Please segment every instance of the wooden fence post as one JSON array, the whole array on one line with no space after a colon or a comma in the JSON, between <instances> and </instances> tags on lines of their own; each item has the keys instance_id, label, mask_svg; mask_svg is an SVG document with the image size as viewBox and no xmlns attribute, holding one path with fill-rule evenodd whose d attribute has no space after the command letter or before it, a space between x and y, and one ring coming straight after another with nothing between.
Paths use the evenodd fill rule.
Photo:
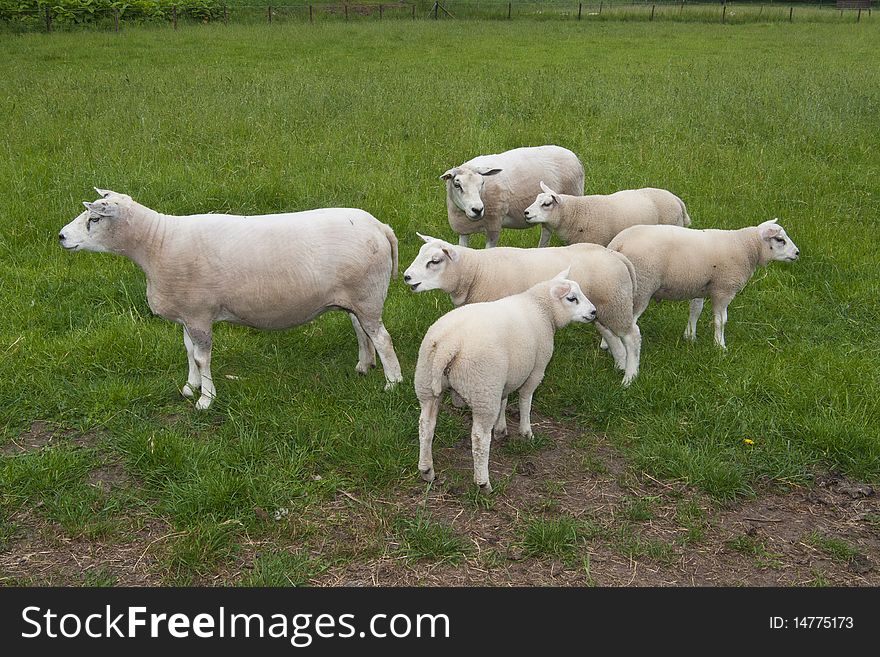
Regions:
<instances>
[{"instance_id":1,"label":"wooden fence post","mask_svg":"<svg viewBox=\"0 0 880 657\"><path fill-rule=\"evenodd\" d=\"M413 4L411 10L412 8L412 19L415 20L416 18L416 6L417 5Z\"/></svg>"},{"instance_id":2,"label":"wooden fence post","mask_svg":"<svg viewBox=\"0 0 880 657\"><path fill-rule=\"evenodd\" d=\"M434 19L436 20L438 19L439 3L440 2L435 1L433 8L434 12Z\"/></svg>"},{"instance_id":3,"label":"wooden fence post","mask_svg":"<svg viewBox=\"0 0 880 657\"><path fill-rule=\"evenodd\" d=\"M115 32L119 32L119 12L118 8L114 8L114 22Z\"/></svg>"},{"instance_id":4,"label":"wooden fence post","mask_svg":"<svg viewBox=\"0 0 880 657\"><path fill-rule=\"evenodd\" d=\"M310 23L313 22L313 9L312 5L309 5L309 17Z\"/></svg>"},{"instance_id":5,"label":"wooden fence post","mask_svg":"<svg viewBox=\"0 0 880 657\"><path fill-rule=\"evenodd\" d=\"M763 13L764 5L761 5L759 13L759 17L761 17L762 13Z\"/></svg>"},{"instance_id":6,"label":"wooden fence post","mask_svg":"<svg viewBox=\"0 0 880 657\"><path fill-rule=\"evenodd\" d=\"M601 3L600 1L599 12L597 13L601 14L603 5L602 1Z\"/></svg>"},{"instance_id":7,"label":"wooden fence post","mask_svg":"<svg viewBox=\"0 0 880 657\"><path fill-rule=\"evenodd\" d=\"M381 20L383 19L383 15L384 9L382 4L380 4L379 7L379 19Z\"/></svg>"},{"instance_id":8,"label":"wooden fence post","mask_svg":"<svg viewBox=\"0 0 880 657\"><path fill-rule=\"evenodd\" d=\"M860 22L861 11L862 11L861 7L859 7L858 10L857 19L857 23Z\"/></svg>"},{"instance_id":9,"label":"wooden fence post","mask_svg":"<svg viewBox=\"0 0 880 657\"><path fill-rule=\"evenodd\" d=\"M270 5L267 10L268 22L270 25L272 22L272 6Z\"/></svg>"},{"instance_id":10,"label":"wooden fence post","mask_svg":"<svg viewBox=\"0 0 880 657\"><path fill-rule=\"evenodd\" d=\"M579 2L578 13L578 20L581 20L582 8L582 2Z\"/></svg>"},{"instance_id":11,"label":"wooden fence post","mask_svg":"<svg viewBox=\"0 0 880 657\"><path fill-rule=\"evenodd\" d=\"M724 4L722 13L721 22L724 23L726 18L726 4Z\"/></svg>"},{"instance_id":12,"label":"wooden fence post","mask_svg":"<svg viewBox=\"0 0 880 657\"><path fill-rule=\"evenodd\" d=\"M173 26L174 30L177 30L178 15L177 14L177 6L173 4L172 8Z\"/></svg>"},{"instance_id":13,"label":"wooden fence post","mask_svg":"<svg viewBox=\"0 0 880 657\"><path fill-rule=\"evenodd\" d=\"M652 5L652 8L650 17L650 21L654 21L655 5Z\"/></svg>"},{"instance_id":14,"label":"wooden fence post","mask_svg":"<svg viewBox=\"0 0 880 657\"><path fill-rule=\"evenodd\" d=\"M681 15L683 11L684 5L685 4L684 0L682 0L680 7L679 15Z\"/></svg>"},{"instance_id":15,"label":"wooden fence post","mask_svg":"<svg viewBox=\"0 0 880 657\"><path fill-rule=\"evenodd\" d=\"M345 19L347 22L348 18L348 6L346 3L344 6L344 11Z\"/></svg>"},{"instance_id":16,"label":"wooden fence post","mask_svg":"<svg viewBox=\"0 0 880 657\"><path fill-rule=\"evenodd\" d=\"M228 25L228 11L227 6L225 3L223 6L223 16L224 24Z\"/></svg>"},{"instance_id":17,"label":"wooden fence post","mask_svg":"<svg viewBox=\"0 0 880 657\"><path fill-rule=\"evenodd\" d=\"M507 18L511 20L512 4L510 1L508 4L508 14Z\"/></svg>"},{"instance_id":18,"label":"wooden fence post","mask_svg":"<svg viewBox=\"0 0 880 657\"><path fill-rule=\"evenodd\" d=\"M793 20L793 6L790 7L790 12L789 21L792 22Z\"/></svg>"},{"instance_id":19,"label":"wooden fence post","mask_svg":"<svg viewBox=\"0 0 880 657\"><path fill-rule=\"evenodd\" d=\"M45 9L45 19L46 29L47 33L51 32L51 9L47 6Z\"/></svg>"}]
</instances>

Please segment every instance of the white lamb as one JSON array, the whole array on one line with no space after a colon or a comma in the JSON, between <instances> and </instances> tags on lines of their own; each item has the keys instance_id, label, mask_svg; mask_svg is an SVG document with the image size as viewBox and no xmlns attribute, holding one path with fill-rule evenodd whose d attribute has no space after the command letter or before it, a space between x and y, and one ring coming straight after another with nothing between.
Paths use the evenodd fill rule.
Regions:
<instances>
[{"instance_id":1,"label":"white lamb","mask_svg":"<svg viewBox=\"0 0 880 657\"><path fill-rule=\"evenodd\" d=\"M608 195L571 195L556 192L541 180L540 186L543 191L524 212L525 220L530 225L541 224L543 231L548 229L566 244L588 242L607 246L617 233L633 225L664 225L689 226L691 221L683 201L667 190L652 188L619 191Z\"/></svg>"},{"instance_id":2,"label":"white lamb","mask_svg":"<svg viewBox=\"0 0 880 657\"><path fill-rule=\"evenodd\" d=\"M196 408L207 409L216 395L210 368L213 322L226 321L263 329L281 329L301 324L332 308L348 312L358 339L359 355L356 371L366 373L375 363L375 351L379 352L389 388L403 379L391 339L381 320L390 278L397 270L397 240L391 228L363 210L338 208L259 216L242 216L215 214L176 216L161 214L136 202L128 195L96 189L103 198L83 205L88 209L63 228L59 236L60 245L69 251L86 250L126 255L143 269L147 277L147 299L153 313L181 324L190 368L182 394L191 398L201 388Z\"/></svg>"},{"instance_id":3,"label":"white lamb","mask_svg":"<svg viewBox=\"0 0 880 657\"><path fill-rule=\"evenodd\" d=\"M540 383L553 352L555 331L573 321L588 322L596 317L596 309L565 271L550 281L541 282L524 292L495 301L468 305L450 311L429 328L420 346L414 382L421 409L419 421L419 469L423 479L430 482L434 479L432 444L441 395L451 387L472 409L472 450L474 462L474 481L482 490L491 491L488 466L490 444L494 429L496 439L507 432L505 412L508 395L519 389L520 435L531 438L530 412L533 393Z\"/></svg>"},{"instance_id":4,"label":"white lamb","mask_svg":"<svg viewBox=\"0 0 880 657\"><path fill-rule=\"evenodd\" d=\"M641 337L633 315L635 272L627 259L618 253L594 244L578 244L570 246L526 249L506 247L484 250L471 249L419 234L425 242L414 261L404 273L404 281L416 292L438 289L448 293L454 305L491 301L524 291L536 283L549 278L562 267L570 265L572 279L576 281L597 309L596 327L607 343L617 366L625 371L623 383L628 386L638 373Z\"/></svg>"},{"instance_id":5,"label":"white lamb","mask_svg":"<svg viewBox=\"0 0 880 657\"><path fill-rule=\"evenodd\" d=\"M706 297L711 298L714 316L715 342L725 349L724 329L727 321L727 307L736 294L744 288L758 266L764 266L774 260L790 262L798 259L800 251L774 218L757 226L733 230L698 230L672 226L634 226L623 231L609 244L609 248L625 255L635 267L637 282L634 311L637 320L653 298L660 300L690 300L690 314L684 337L689 340L696 340L696 325Z\"/></svg>"},{"instance_id":6,"label":"white lamb","mask_svg":"<svg viewBox=\"0 0 880 657\"><path fill-rule=\"evenodd\" d=\"M582 164L574 153L560 146L547 145L538 147L519 148L496 154L479 156L447 171L441 177L447 185L447 207L449 224L459 236L459 245L467 246L470 234L484 232L487 238L486 247L490 248L496 245L502 228L526 229L532 227L526 222L524 211L538 193L540 180L544 180L566 193L580 196L583 192L584 176ZM546 246L550 238L550 232L543 226L539 246Z\"/></svg>"}]
</instances>

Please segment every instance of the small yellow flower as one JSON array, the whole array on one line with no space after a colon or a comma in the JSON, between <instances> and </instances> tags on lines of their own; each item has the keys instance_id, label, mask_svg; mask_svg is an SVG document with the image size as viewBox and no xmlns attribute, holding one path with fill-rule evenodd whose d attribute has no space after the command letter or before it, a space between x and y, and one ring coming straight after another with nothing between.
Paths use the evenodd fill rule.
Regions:
<instances>
[{"instance_id":1,"label":"small yellow flower","mask_svg":"<svg viewBox=\"0 0 880 657\"><path fill-rule=\"evenodd\" d=\"M754 445L754 441L751 439L747 438L743 440L744 443L748 445Z\"/></svg>"}]
</instances>

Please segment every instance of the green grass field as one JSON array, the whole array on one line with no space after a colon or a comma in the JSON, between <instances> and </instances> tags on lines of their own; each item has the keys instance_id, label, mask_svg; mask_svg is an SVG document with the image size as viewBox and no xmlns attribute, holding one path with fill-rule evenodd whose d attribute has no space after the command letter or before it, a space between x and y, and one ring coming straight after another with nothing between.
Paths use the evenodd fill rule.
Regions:
<instances>
[{"instance_id":1,"label":"green grass field","mask_svg":"<svg viewBox=\"0 0 880 657\"><path fill-rule=\"evenodd\" d=\"M737 228L778 216L803 253L799 262L761 269L730 307L726 354L711 343L711 313L704 312L695 346L683 341L687 304L653 305L643 317L642 374L625 390L591 327L570 327L557 335L555 357L535 398L535 410L587 436L606 435L629 475L683 484L715 505L811 482L814 473L832 471L860 481L880 482L878 219L880 212L880 56L877 23L835 25L515 22L400 22L346 24L154 27L113 33L35 34L0 38L0 289L0 444L10 448L0 459L0 547L38 523L75 538L120 543L159 524L162 550L154 569L163 583L210 582L223 569L226 582L298 584L334 565L356 562L367 554L332 541L320 519L336 513L340 493L366 504L423 494L416 467L418 405L410 383L419 343L429 325L452 305L441 293L411 294L400 280L392 281L384 317L404 369L404 384L386 394L381 371L358 377L356 340L344 313L327 314L307 326L272 334L218 324L212 364L219 397L210 411L199 413L177 393L187 373L179 327L149 313L142 271L122 257L61 251L55 236L100 186L122 192L161 212L183 214L212 210L252 214L335 206L363 207L396 229L402 272L419 250L415 230L451 239L439 173L476 154L554 142L576 151L584 161L588 192L601 193L639 186L666 187L685 199L695 227ZM468 556L472 541L431 516L430 500L423 516L381 514L370 555L392 537L404 558L432 558L451 564ZM434 448L438 474L462 483L463 505L478 509L507 502L503 477L488 501L470 490L470 465L452 464L443 451L468 434L468 417L442 409ZM581 524L528 515L518 530L527 554L575 555L592 533ZM11 448L38 421L57 437L48 447L13 454ZM539 234L507 231L501 244L533 247ZM550 437L517 448L538 463ZM95 485L94 472L119 473L112 486ZM117 575L97 573L85 583L116 583Z\"/></svg>"}]
</instances>

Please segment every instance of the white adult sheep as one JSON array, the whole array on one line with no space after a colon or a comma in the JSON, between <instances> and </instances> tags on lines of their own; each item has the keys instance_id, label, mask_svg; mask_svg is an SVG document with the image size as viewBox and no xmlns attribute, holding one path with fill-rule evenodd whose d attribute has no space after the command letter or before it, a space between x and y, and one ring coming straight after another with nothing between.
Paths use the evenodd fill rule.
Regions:
<instances>
[{"instance_id":1,"label":"white adult sheep","mask_svg":"<svg viewBox=\"0 0 880 657\"><path fill-rule=\"evenodd\" d=\"M446 181L447 191L446 198L449 224L459 236L459 244L467 247L470 234L482 232L486 234L486 248L495 247L502 227L524 229L532 227L525 220L524 210L533 201L541 180L547 181L556 188L568 194L579 195L583 194L584 176L582 164L572 151L554 145L518 148L497 154L479 156L445 172L440 178ZM546 246L550 238L550 232L543 226L539 246Z\"/></svg>"},{"instance_id":2,"label":"white adult sheep","mask_svg":"<svg viewBox=\"0 0 880 657\"><path fill-rule=\"evenodd\" d=\"M597 309L596 327L608 345L617 366L624 371L623 385L629 385L638 373L641 339L639 328L633 317L635 273L627 258L596 244L577 244L569 246L525 249L508 247L480 250L454 245L439 239L418 234L425 242L414 261L404 273L404 280L415 293L439 289L450 294L453 305L490 301L524 291L536 283L549 278L562 267L571 265L571 275Z\"/></svg>"},{"instance_id":3,"label":"white adult sheep","mask_svg":"<svg viewBox=\"0 0 880 657\"><path fill-rule=\"evenodd\" d=\"M117 253L128 257L141 267L147 276L147 299L153 313L182 325L190 372L181 393L189 398L202 389L195 407L206 410L217 395L210 370L213 322L226 321L262 329L280 329L302 324L330 309L348 311L358 339L359 355L356 370L363 374L375 365L375 350L379 353L387 381L386 389L402 380L399 362L381 318L390 278L397 270L397 240L391 228L363 210L338 208L258 216L211 214L184 216L163 215L134 201L130 196L96 188L102 199L84 203L87 209L62 229L58 239L64 249Z\"/></svg>"},{"instance_id":4,"label":"white adult sheep","mask_svg":"<svg viewBox=\"0 0 880 657\"><path fill-rule=\"evenodd\" d=\"M634 226L623 231L609 244L609 248L625 255L635 267L637 282L634 311L637 320L653 298L660 300L690 300L690 314L684 337L689 340L696 340L696 324L707 296L712 301L716 344L726 349L724 331L727 320L727 307L736 294L744 288L758 266L765 266L773 260L790 262L798 259L800 251L774 218L755 226L735 230L693 229L671 226Z\"/></svg>"},{"instance_id":5,"label":"white adult sheep","mask_svg":"<svg viewBox=\"0 0 880 657\"><path fill-rule=\"evenodd\" d=\"M607 246L619 232L633 225L653 225L660 224L682 226L689 226L691 221L683 201L667 190L652 188L619 191L608 195L571 195L556 192L541 180L540 185L542 191L524 212L525 220L530 225L540 224L543 230L549 230L566 244L588 242Z\"/></svg>"},{"instance_id":6,"label":"white adult sheep","mask_svg":"<svg viewBox=\"0 0 880 657\"><path fill-rule=\"evenodd\" d=\"M420 346L414 382L421 409L419 421L419 469L423 479L430 482L434 479L432 444L441 396L446 389L454 390L472 409L472 450L474 462L474 481L482 490L491 491L488 467L489 452L493 429L497 439L507 432L505 413L508 395L519 389L520 435L531 438L530 412L533 393L541 382L553 352L555 331L573 321L588 322L596 317L596 309L565 270L552 280L539 283L524 292L498 300L459 307L443 316L429 328Z\"/></svg>"}]
</instances>

